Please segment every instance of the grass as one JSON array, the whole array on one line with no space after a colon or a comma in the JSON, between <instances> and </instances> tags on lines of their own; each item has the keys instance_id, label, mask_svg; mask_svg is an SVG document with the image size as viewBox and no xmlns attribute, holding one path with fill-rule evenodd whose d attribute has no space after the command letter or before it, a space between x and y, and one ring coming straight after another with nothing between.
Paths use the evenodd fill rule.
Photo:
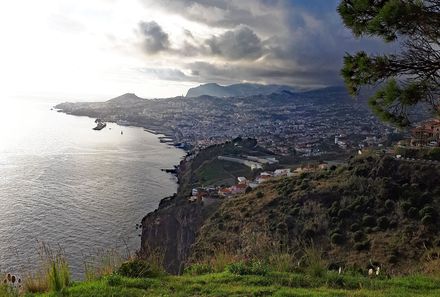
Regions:
<instances>
[{"instance_id":1,"label":"grass","mask_svg":"<svg viewBox=\"0 0 440 297\"><path fill-rule=\"evenodd\" d=\"M203 185L231 185L235 184L237 177L242 176L252 176L252 170L248 167L244 165L231 162L214 159L215 160L206 161L201 167L197 169L195 173L198 178Z\"/></svg>"},{"instance_id":2,"label":"grass","mask_svg":"<svg viewBox=\"0 0 440 297\"><path fill-rule=\"evenodd\" d=\"M314 278L306 274L270 272L265 276L251 275L238 275L228 272L201 275L161 276L153 278L127 278L115 275L105 277L99 280L74 284L64 292L66 296L76 297L103 296L138 297L145 296L269 296L346 297L416 297L421 296L428 297L440 296L440 279L421 276L400 277L389 279L372 279L365 277L345 275L341 276L330 272L323 276ZM40 297L60 296L55 293L47 293L45 294L31 294L27 296Z\"/></svg>"}]
</instances>

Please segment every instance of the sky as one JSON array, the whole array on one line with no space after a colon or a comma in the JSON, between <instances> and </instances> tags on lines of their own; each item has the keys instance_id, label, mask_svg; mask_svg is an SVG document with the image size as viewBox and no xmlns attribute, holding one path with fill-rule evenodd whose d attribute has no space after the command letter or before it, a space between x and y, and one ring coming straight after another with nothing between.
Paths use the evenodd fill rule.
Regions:
<instances>
[{"instance_id":1,"label":"sky","mask_svg":"<svg viewBox=\"0 0 440 297\"><path fill-rule=\"evenodd\" d=\"M56 96L76 99L103 100L130 92L146 98L158 98L184 95L189 88L204 83L216 82L220 84L247 82L270 84L285 84L303 88L312 88L342 83L339 74L344 53L364 49L374 54L388 50L380 39L355 39L343 25L336 11L338 0L91 0L13 0L0 2L0 100L9 96Z\"/></svg>"}]
</instances>

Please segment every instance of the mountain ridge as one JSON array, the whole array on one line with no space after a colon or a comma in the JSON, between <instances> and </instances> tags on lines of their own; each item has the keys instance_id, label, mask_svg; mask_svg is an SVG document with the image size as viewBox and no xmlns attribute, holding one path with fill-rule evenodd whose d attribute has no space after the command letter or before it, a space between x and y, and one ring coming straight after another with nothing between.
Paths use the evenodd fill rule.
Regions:
<instances>
[{"instance_id":1,"label":"mountain ridge","mask_svg":"<svg viewBox=\"0 0 440 297\"><path fill-rule=\"evenodd\" d=\"M187 91L186 97L198 97L203 95L207 95L215 97L240 97L258 95L268 95L274 93L280 93L286 91L293 93L297 93L299 90L296 88L290 86L273 84L267 85L262 84L242 83L235 84L224 86L220 85L216 83L206 83L208 84L203 84L197 87L191 88Z\"/></svg>"}]
</instances>

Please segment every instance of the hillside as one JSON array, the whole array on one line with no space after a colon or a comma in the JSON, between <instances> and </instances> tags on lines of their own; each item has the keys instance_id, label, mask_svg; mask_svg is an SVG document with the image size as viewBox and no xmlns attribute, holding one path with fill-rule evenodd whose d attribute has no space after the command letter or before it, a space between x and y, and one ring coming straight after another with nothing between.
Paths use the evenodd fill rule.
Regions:
<instances>
[{"instance_id":1,"label":"hillside","mask_svg":"<svg viewBox=\"0 0 440 297\"><path fill-rule=\"evenodd\" d=\"M192 248L192 261L199 261L213 255L220 249L244 258L265 258L278 251L283 251L296 254L306 242L312 242L323 250L330 266L357 267L364 270L374 262L390 273L399 274L426 269L424 265L430 256L430 251L438 251L440 247L440 230L438 226L440 206L440 167L423 163L398 161L390 157L372 154L368 156L359 156L350 160L348 165L309 173L304 173L299 176L274 180L248 194L224 202L221 206L203 225Z\"/></svg>"},{"instance_id":2,"label":"hillside","mask_svg":"<svg viewBox=\"0 0 440 297\"><path fill-rule=\"evenodd\" d=\"M216 97L242 97L258 95L269 95L273 93L280 93L284 91L292 92L293 93L298 91L294 88L289 86L277 85L271 85L253 84L247 83L235 84L227 86L222 86L218 84L214 83L207 83L199 86L188 90L186 97L197 97L205 95Z\"/></svg>"}]
</instances>

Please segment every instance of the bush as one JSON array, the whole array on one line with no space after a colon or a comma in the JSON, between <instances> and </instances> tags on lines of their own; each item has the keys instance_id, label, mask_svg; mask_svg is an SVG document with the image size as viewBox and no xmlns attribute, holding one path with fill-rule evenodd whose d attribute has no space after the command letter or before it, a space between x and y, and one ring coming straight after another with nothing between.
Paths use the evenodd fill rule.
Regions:
<instances>
[{"instance_id":1,"label":"bush","mask_svg":"<svg viewBox=\"0 0 440 297\"><path fill-rule=\"evenodd\" d=\"M260 191L259 190L256 194L256 198L263 198L264 197L264 193Z\"/></svg>"},{"instance_id":2,"label":"bush","mask_svg":"<svg viewBox=\"0 0 440 297\"><path fill-rule=\"evenodd\" d=\"M313 243L309 246L304 248L304 258L306 267L305 268L305 272L309 275L313 277L322 277L326 274L327 270L327 264L324 258L323 257L322 251L315 247Z\"/></svg>"},{"instance_id":3,"label":"bush","mask_svg":"<svg viewBox=\"0 0 440 297\"><path fill-rule=\"evenodd\" d=\"M111 275L106 278L108 285L113 287L116 286L120 286L122 284L122 280L121 276L117 275Z\"/></svg>"},{"instance_id":4,"label":"bush","mask_svg":"<svg viewBox=\"0 0 440 297\"><path fill-rule=\"evenodd\" d=\"M407 212L408 217L412 218L416 218L418 214L418 212L416 208L414 207L410 207Z\"/></svg>"},{"instance_id":5,"label":"bush","mask_svg":"<svg viewBox=\"0 0 440 297\"><path fill-rule=\"evenodd\" d=\"M355 232L359 230L360 230L360 225L356 223L355 223L350 226L350 230L353 232Z\"/></svg>"},{"instance_id":6,"label":"bush","mask_svg":"<svg viewBox=\"0 0 440 297\"><path fill-rule=\"evenodd\" d=\"M269 264L272 270L279 272L293 272L295 269L295 265L297 261L294 256L288 253L280 253L274 252L276 253L272 253L269 257Z\"/></svg>"},{"instance_id":7,"label":"bush","mask_svg":"<svg viewBox=\"0 0 440 297\"><path fill-rule=\"evenodd\" d=\"M331 242L334 244L339 245L343 244L345 240L344 239L343 235L339 233L334 233L331 237Z\"/></svg>"},{"instance_id":8,"label":"bush","mask_svg":"<svg viewBox=\"0 0 440 297\"><path fill-rule=\"evenodd\" d=\"M385 201L385 208L389 210L393 210L395 206L395 205L394 201L393 201L389 199Z\"/></svg>"},{"instance_id":9,"label":"bush","mask_svg":"<svg viewBox=\"0 0 440 297\"><path fill-rule=\"evenodd\" d=\"M204 263L197 263L185 268L185 272L186 274L195 275L200 275L212 273L214 272L212 267L211 266L211 265Z\"/></svg>"},{"instance_id":10,"label":"bush","mask_svg":"<svg viewBox=\"0 0 440 297\"><path fill-rule=\"evenodd\" d=\"M363 241L365 242L356 243L354 246L355 249L359 251L368 250L370 247L370 242L368 241Z\"/></svg>"},{"instance_id":11,"label":"bush","mask_svg":"<svg viewBox=\"0 0 440 297\"><path fill-rule=\"evenodd\" d=\"M239 262L233 263L227 266L226 269L229 272L233 274L240 275L257 275L266 276L269 271L269 269L267 265L260 261L259 261L253 260L255 261L245 262Z\"/></svg>"},{"instance_id":12,"label":"bush","mask_svg":"<svg viewBox=\"0 0 440 297\"><path fill-rule=\"evenodd\" d=\"M365 234L361 231L359 231L361 230L357 231L353 234L353 238L355 242L360 242L365 238Z\"/></svg>"},{"instance_id":13,"label":"bush","mask_svg":"<svg viewBox=\"0 0 440 297\"><path fill-rule=\"evenodd\" d=\"M117 271L118 274L124 276L134 278L147 278L153 276L153 273L151 267L146 261L139 259L135 259L126 262L122 264L120 268Z\"/></svg>"},{"instance_id":14,"label":"bush","mask_svg":"<svg viewBox=\"0 0 440 297\"><path fill-rule=\"evenodd\" d=\"M401 207L406 213L411 207L411 203L410 203L407 201L401 203Z\"/></svg>"},{"instance_id":15,"label":"bush","mask_svg":"<svg viewBox=\"0 0 440 297\"><path fill-rule=\"evenodd\" d=\"M429 215L434 217L436 214L436 210L431 206L427 206L425 207L421 210L420 211L419 213L420 217L425 217L423 216Z\"/></svg>"},{"instance_id":16,"label":"bush","mask_svg":"<svg viewBox=\"0 0 440 297\"><path fill-rule=\"evenodd\" d=\"M376 226L376 220L373 216L367 215L365 215L362 220L364 225L369 227L373 227Z\"/></svg>"},{"instance_id":17,"label":"bush","mask_svg":"<svg viewBox=\"0 0 440 297\"><path fill-rule=\"evenodd\" d=\"M379 218L377 222L379 227L383 230L386 230L387 229L389 225L389 221L387 217L383 216Z\"/></svg>"},{"instance_id":18,"label":"bush","mask_svg":"<svg viewBox=\"0 0 440 297\"><path fill-rule=\"evenodd\" d=\"M434 223L435 221L434 217L430 215L425 215L422 219L421 221L423 225L430 225Z\"/></svg>"},{"instance_id":19,"label":"bush","mask_svg":"<svg viewBox=\"0 0 440 297\"><path fill-rule=\"evenodd\" d=\"M341 218L346 218L350 216L350 211L347 209L340 209L338 212L338 217Z\"/></svg>"}]
</instances>

